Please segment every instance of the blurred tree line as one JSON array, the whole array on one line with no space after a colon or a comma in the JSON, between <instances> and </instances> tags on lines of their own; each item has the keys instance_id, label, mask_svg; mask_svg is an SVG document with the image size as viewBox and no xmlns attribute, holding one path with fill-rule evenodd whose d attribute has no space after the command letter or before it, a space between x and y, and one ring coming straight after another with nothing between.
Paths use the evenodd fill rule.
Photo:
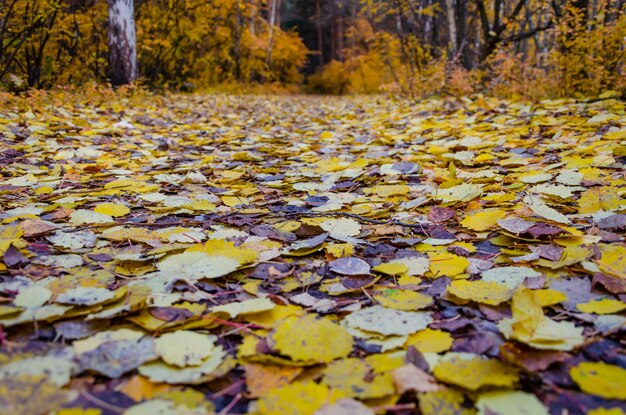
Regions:
<instances>
[{"instance_id":1,"label":"blurred tree line","mask_svg":"<svg viewBox=\"0 0 626 415\"><path fill-rule=\"evenodd\" d=\"M597 94L607 90L626 91L626 0L134 0L134 18L136 26L138 74L142 82L152 87L188 89L228 84L259 84L302 85L312 93L368 93L387 91L406 94L415 98L435 94L467 94L478 92L514 97L534 98ZM53 85L111 81L107 35L109 28L107 0L0 0L0 82L7 88L45 88Z\"/></svg>"},{"instance_id":2,"label":"blurred tree line","mask_svg":"<svg viewBox=\"0 0 626 415\"><path fill-rule=\"evenodd\" d=\"M626 0L293 0L289 5L286 27L298 26L307 47L317 52L309 69L317 72L308 80L311 88L326 92L340 93L348 91L371 92L382 89L402 91L414 97L445 93L459 95L480 92L510 97L538 98L596 94L613 89L623 96L626 92Z\"/></svg>"},{"instance_id":3,"label":"blurred tree line","mask_svg":"<svg viewBox=\"0 0 626 415\"><path fill-rule=\"evenodd\" d=\"M151 86L181 88L235 82L247 83L258 82L298 83L302 79L299 70L306 64L308 51L296 31L281 30L279 20L270 18L267 4L260 1L234 0L134 0L134 16L136 24L138 73L143 82ZM106 0L0 0L0 81L18 86L44 88L59 84L78 83L94 80L105 81L110 79L108 59L108 13Z\"/></svg>"}]
</instances>

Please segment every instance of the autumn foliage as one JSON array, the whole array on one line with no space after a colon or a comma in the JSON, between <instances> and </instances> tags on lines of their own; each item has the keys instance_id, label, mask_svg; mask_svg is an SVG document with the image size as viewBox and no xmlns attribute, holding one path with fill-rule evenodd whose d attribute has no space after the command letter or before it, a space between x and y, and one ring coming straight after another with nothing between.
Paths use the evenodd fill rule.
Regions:
<instances>
[{"instance_id":1,"label":"autumn foliage","mask_svg":"<svg viewBox=\"0 0 626 415\"><path fill-rule=\"evenodd\" d=\"M452 5L445 0L384 0L380 1L350 0L334 1L266 0L136 0L135 7L138 41L138 59L141 82L153 88L171 88L180 90L228 88L255 85L301 86L303 91L335 94L384 92L417 98L435 95L469 95L477 93L509 98L537 99L573 96L596 96L607 91L626 92L625 46L626 18L621 3L607 0L588 1L504 0L460 0ZM3 0L0 6L0 82L5 89L16 91L72 84L79 85L89 81L107 83L107 4L101 0ZM278 19L272 26L269 12L277 5Z\"/></svg>"},{"instance_id":2,"label":"autumn foliage","mask_svg":"<svg viewBox=\"0 0 626 415\"><path fill-rule=\"evenodd\" d=\"M278 30L274 38L271 60L267 60L268 36L268 24L253 8L231 0L221 0L210 2L195 0L149 0L136 3L136 14L140 75L146 84L159 87L206 87L222 83L239 82L243 83L262 82L297 83L300 79L299 69L306 63L307 49L295 32ZM95 80L103 82L107 81L107 1L10 0L0 10L3 24L1 33L0 78L7 86L19 89L26 87L48 87L61 84L80 83Z\"/></svg>"}]
</instances>

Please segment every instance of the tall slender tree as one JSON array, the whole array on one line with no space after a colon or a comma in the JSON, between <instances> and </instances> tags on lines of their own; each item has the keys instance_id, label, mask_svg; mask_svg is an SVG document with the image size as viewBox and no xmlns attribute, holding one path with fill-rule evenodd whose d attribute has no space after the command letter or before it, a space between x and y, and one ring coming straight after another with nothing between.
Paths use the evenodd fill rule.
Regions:
<instances>
[{"instance_id":1,"label":"tall slender tree","mask_svg":"<svg viewBox=\"0 0 626 415\"><path fill-rule=\"evenodd\" d=\"M115 86L123 85L133 83L138 74L137 65L136 30L134 16L134 4L133 0L108 0L108 14L109 28L108 32L109 46L109 54L110 76L111 83Z\"/></svg>"}]
</instances>

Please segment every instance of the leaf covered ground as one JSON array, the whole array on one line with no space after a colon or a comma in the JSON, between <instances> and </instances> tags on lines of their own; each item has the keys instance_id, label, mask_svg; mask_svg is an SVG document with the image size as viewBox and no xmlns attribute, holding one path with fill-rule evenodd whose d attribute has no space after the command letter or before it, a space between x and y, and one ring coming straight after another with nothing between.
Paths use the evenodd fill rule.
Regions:
<instances>
[{"instance_id":1,"label":"leaf covered ground","mask_svg":"<svg viewBox=\"0 0 626 415\"><path fill-rule=\"evenodd\" d=\"M0 300L0 412L8 414L234 414L477 414L623 414L626 403L626 359L623 330L626 319L626 177L626 119L624 102L608 99L592 102L555 101L534 105L488 99L453 101L431 100L413 104L376 97L335 98L313 97L155 96L143 93L127 95L97 92L82 97L58 92L26 98L4 98L0 112Z\"/></svg>"}]
</instances>

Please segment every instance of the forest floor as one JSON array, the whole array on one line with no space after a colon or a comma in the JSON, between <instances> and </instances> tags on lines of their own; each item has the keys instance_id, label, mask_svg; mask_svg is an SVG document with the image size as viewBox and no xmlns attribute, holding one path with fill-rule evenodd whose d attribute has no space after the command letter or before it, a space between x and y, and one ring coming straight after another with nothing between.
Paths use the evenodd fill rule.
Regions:
<instances>
[{"instance_id":1,"label":"forest floor","mask_svg":"<svg viewBox=\"0 0 626 415\"><path fill-rule=\"evenodd\" d=\"M38 94L28 98L0 97L0 395L0 412L4 414L206 414L412 414L625 414L626 401L626 359L624 333L626 318L626 119L624 102L608 99L594 102L554 101L534 105L490 99L429 100L416 104L377 97L154 96L143 92L123 96L99 91L82 98L71 93Z\"/></svg>"}]
</instances>

